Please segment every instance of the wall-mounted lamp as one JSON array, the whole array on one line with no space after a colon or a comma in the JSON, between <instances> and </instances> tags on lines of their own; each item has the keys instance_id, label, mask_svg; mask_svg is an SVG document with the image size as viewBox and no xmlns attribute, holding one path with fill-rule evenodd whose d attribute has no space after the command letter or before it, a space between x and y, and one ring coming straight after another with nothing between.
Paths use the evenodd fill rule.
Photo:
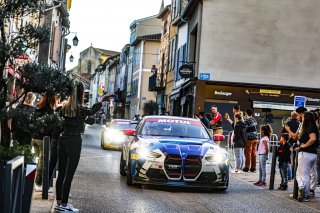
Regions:
<instances>
[{"instance_id":1,"label":"wall-mounted lamp","mask_svg":"<svg viewBox=\"0 0 320 213\"><path fill-rule=\"evenodd\" d=\"M77 46L79 41L78 37L75 35L75 36L72 41L73 41L73 46Z\"/></svg>"},{"instance_id":2,"label":"wall-mounted lamp","mask_svg":"<svg viewBox=\"0 0 320 213\"><path fill-rule=\"evenodd\" d=\"M72 54L71 55L69 58L70 62L73 62L74 58Z\"/></svg>"}]
</instances>

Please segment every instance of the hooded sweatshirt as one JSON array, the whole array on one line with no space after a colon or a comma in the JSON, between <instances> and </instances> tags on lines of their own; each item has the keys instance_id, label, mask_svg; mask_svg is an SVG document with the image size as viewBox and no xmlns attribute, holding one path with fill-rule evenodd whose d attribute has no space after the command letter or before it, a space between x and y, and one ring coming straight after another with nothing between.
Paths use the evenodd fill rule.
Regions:
<instances>
[{"instance_id":1,"label":"hooded sweatshirt","mask_svg":"<svg viewBox=\"0 0 320 213\"><path fill-rule=\"evenodd\" d=\"M233 137L234 147L237 148L244 148L245 146L245 137L246 125L243 121L239 121L235 124L234 133L234 139Z\"/></svg>"}]
</instances>

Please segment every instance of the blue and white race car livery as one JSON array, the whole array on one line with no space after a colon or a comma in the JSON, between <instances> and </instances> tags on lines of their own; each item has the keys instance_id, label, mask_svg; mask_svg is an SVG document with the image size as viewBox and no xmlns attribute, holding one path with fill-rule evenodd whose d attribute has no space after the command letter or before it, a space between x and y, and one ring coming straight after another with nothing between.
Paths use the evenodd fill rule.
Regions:
<instances>
[{"instance_id":1,"label":"blue and white race car livery","mask_svg":"<svg viewBox=\"0 0 320 213\"><path fill-rule=\"evenodd\" d=\"M211 137L209 132L199 120L188 118L168 116L146 116L138 125L135 130L124 130L124 133L130 136L123 146L120 164L120 174L127 176L127 185L138 184L147 184L177 186L198 187L215 188L225 190L228 188L229 178L229 159L226 151L215 144Z\"/></svg>"}]
</instances>

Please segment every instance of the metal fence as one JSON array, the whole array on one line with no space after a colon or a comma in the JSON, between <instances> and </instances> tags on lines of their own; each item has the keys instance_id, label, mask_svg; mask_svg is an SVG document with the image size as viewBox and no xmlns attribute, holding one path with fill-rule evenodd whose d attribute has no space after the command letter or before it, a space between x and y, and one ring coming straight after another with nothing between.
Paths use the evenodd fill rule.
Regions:
<instances>
[{"instance_id":1,"label":"metal fence","mask_svg":"<svg viewBox=\"0 0 320 213\"><path fill-rule=\"evenodd\" d=\"M22 211L22 204L23 200L22 200L24 181L24 158L23 156L19 156L7 162L6 162L5 166L4 183L4 196L2 208L1 212L6 213L10 213L12 212L17 213Z\"/></svg>"}]
</instances>

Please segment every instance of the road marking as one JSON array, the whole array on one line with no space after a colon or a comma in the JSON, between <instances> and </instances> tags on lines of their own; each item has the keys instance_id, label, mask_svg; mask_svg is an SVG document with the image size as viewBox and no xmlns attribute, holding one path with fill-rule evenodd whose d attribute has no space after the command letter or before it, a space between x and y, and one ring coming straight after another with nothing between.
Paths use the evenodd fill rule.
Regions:
<instances>
[{"instance_id":1,"label":"road marking","mask_svg":"<svg viewBox=\"0 0 320 213\"><path fill-rule=\"evenodd\" d=\"M257 187L261 189L261 190L265 190L267 192L280 198L284 198L285 199L295 203L296 204L303 206L309 209L314 210L318 212L320 212L320 210L314 208L309 206L302 203L289 198L285 196L282 196L272 192L273 191L267 190L266 189L262 187ZM241 181L246 183L252 185L252 183L241 179L237 177L233 176L232 177L234 178Z\"/></svg>"}]
</instances>

